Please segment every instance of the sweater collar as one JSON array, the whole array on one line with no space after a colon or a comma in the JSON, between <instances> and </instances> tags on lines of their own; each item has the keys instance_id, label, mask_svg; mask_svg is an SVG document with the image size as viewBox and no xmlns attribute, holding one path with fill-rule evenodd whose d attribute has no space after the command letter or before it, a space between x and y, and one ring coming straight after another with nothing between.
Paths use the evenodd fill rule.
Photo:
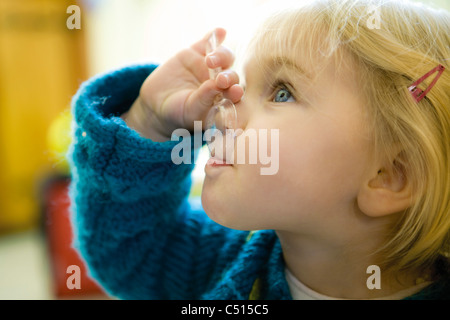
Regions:
<instances>
[{"instance_id":1,"label":"sweater collar","mask_svg":"<svg viewBox=\"0 0 450 320\"><path fill-rule=\"evenodd\" d=\"M263 230L261 231L251 232L248 236L240 252L233 261L230 268L226 270L222 277L215 287L205 298L210 299L243 300L277 300L292 299L286 280L284 270L285 266L282 254L281 245L274 231L270 230Z\"/></svg>"}]
</instances>

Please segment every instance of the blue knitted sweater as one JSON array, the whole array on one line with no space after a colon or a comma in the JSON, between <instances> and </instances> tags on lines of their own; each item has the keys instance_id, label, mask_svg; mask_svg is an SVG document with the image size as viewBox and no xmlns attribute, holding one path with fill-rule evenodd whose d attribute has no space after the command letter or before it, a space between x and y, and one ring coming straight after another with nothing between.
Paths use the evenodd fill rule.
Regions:
<instances>
[{"instance_id":1,"label":"blue knitted sweater","mask_svg":"<svg viewBox=\"0 0 450 320\"><path fill-rule=\"evenodd\" d=\"M74 119L73 141L69 154L72 178L70 190L72 218L74 233L74 245L85 261L92 277L111 295L123 299L292 299L285 277L281 246L273 230L252 232L237 231L220 226L207 217L200 206L189 202L188 196L191 184L190 175L194 165L174 165L171 160L171 150L178 142L172 141L157 143L141 137L127 126L119 116L129 108L137 96L143 82L156 66L144 65L125 68L96 77L83 84L74 98L72 108ZM410 298L449 298L450 287L447 281L429 287Z\"/></svg>"}]
</instances>

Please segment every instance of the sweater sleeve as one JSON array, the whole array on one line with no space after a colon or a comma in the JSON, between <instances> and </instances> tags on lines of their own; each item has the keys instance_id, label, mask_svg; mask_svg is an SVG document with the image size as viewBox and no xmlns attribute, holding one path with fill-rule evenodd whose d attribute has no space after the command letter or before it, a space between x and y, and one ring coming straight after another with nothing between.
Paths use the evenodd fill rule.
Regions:
<instances>
[{"instance_id":1,"label":"sweater sleeve","mask_svg":"<svg viewBox=\"0 0 450 320\"><path fill-rule=\"evenodd\" d=\"M128 127L119 115L127 110L137 96L142 83L155 66L151 65L130 67L96 77L83 84L73 100L72 109L74 117L72 146L69 152L72 180L70 189L72 220L74 232L74 245L87 264L90 274L110 295L126 299L196 299L208 285L206 280L213 269L218 247L230 236L229 231L208 219L202 210L192 210L188 202L188 195L191 184L190 175L194 164L175 165L171 160L172 148L179 142L171 141L159 143L144 138ZM207 238L207 243L201 240Z\"/></svg>"}]
</instances>

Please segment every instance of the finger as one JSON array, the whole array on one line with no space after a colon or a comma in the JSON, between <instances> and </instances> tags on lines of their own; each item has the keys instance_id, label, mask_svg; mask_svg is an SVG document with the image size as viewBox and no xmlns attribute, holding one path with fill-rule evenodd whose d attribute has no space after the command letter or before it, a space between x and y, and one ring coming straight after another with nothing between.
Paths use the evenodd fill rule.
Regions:
<instances>
[{"instance_id":1,"label":"finger","mask_svg":"<svg viewBox=\"0 0 450 320\"><path fill-rule=\"evenodd\" d=\"M187 123L200 119L204 119L207 113L213 104L217 96L221 92L216 85L214 80L208 80L203 83L200 86L197 90L193 91L187 99L185 105L185 119Z\"/></svg>"},{"instance_id":2,"label":"finger","mask_svg":"<svg viewBox=\"0 0 450 320\"><path fill-rule=\"evenodd\" d=\"M206 45L213 31L215 31L218 43L220 43L224 40L226 33L225 29L221 28L217 28L205 35L203 39L194 44L189 48L187 48L179 52L177 55L179 59L182 63L191 73L195 75L197 79L202 82L209 78L209 74L207 69L201 66L205 64L205 58ZM222 49L220 54L222 58L225 63L223 69L229 68L229 64L233 62L234 57L231 58L232 60L230 61L230 57L225 56L232 54L230 50L229 53L226 53L227 49Z\"/></svg>"},{"instance_id":3,"label":"finger","mask_svg":"<svg viewBox=\"0 0 450 320\"><path fill-rule=\"evenodd\" d=\"M218 45L222 43L224 41L226 34L226 30L222 28L215 28L215 29L209 32L200 40L192 45L191 48L192 48L198 52L199 54L204 55L206 54L206 47L209 40L213 32L216 32L216 36Z\"/></svg>"},{"instance_id":4,"label":"finger","mask_svg":"<svg viewBox=\"0 0 450 320\"><path fill-rule=\"evenodd\" d=\"M185 105L188 112L194 115L198 118L201 118L204 113L207 112L214 103L216 98L218 94L223 94L224 98L228 99L235 103L239 102L242 98L244 94L244 90L239 84L235 84L231 86L225 90L220 90L215 84L213 80L208 80L203 83L199 88L190 95L186 101Z\"/></svg>"},{"instance_id":5,"label":"finger","mask_svg":"<svg viewBox=\"0 0 450 320\"><path fill-rule=\"evenodd\" d=\"M224 92L224 97L230 100L234 103L238 103L242 98L244 94L244 90L243 89L239 84L232 85L229 89Z\"/></svg>"},{"instance_id":6,"label":"finger","mask_svg":"<svg viewBox=\"0 0 450 320\"><path fill-rule=\"evenodd\" d=\"M235 57L232 51L228 48L224 46L219 46L218 48L211 53L206 56L206 63L209 69L210 68L217 68L219 67L223 69L227 69L231 67L235 59Z\"/></svg>"},{"instance_id":7,"label":"finger","mask_svg":"<svg viewBox=\"0 0 450 320\"><path fill-rule=\"evenodd\" d=\"M219 74L216 79L216 84L218 88L223 89L221 90L227 89L232 86L239 83L239 77L237 73L231 70L227 70L220 73Z\"/></svg>"},{"instance_id":8,"label":"finger","mask_svg":"<svg viewBox=\"0 0 450 320\"><path fill-rule=\"evenodd\" d=\"M201 55L192 48L188 48L178 52L177 56L184 68L185 68L190 72L201 82L206 81L209 77L209 73L207 68L206 68L203 55Z\"/></svg>"}]
</instances>

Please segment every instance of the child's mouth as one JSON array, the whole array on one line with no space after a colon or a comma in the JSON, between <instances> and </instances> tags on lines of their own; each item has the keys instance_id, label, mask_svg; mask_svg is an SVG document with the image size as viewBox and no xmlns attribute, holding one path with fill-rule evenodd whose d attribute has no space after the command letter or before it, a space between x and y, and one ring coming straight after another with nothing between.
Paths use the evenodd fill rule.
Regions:
<instances>
[{"instance_id":1,"label":"child's mouth","mask_svg":"<svg viewBox=\"0 0 450 320\"><path fill-rule=\"evenodd\" d=\"M217 167L228 166L232 166L232 164L226 163L226 161L225 160L212 157L210 158L209 158L206 165L209 166Z\"/></svg>"}]
</instances>

